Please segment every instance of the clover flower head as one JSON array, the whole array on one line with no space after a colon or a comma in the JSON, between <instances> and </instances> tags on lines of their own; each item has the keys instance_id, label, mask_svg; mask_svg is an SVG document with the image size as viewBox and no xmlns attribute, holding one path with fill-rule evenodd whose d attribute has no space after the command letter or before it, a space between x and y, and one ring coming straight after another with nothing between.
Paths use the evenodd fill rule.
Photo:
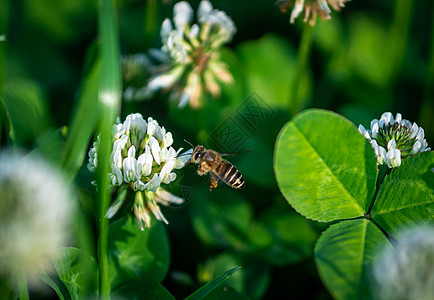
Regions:
<instances>
[{"instance_id":1,"label":"clover flower head","mask_svg":"<svg viewBox=\"0 0 434 300\"><path fill-rule=\"evenodd\" d=\"M208 92L214 97L219 97L221 90L218 82L231 83L233 79L225 64L220 59L220 47L231 41L236 29L233 20L224 12L213 8L209 1L203 0L199 5L197 12L197 23L192 24L193 16L193 10L188 2L182 1L174 5L173 12L173 20L165 19L161 27L162 51L167 54L170 58L164 70L151 79L147 87L152 92L162 89L171 91L170 99L179 99L178 107L184 107L188 104L193 108L200 107L204 93Z\"/></svg>"},{"instance_id":2,"label":"clover flower head","mask_svg":"<svg viewBox=\"0 0 434 300\"><path fill-rule=\"evenodd\" d=\"M4 152L0 154L0 192L1 196L0 207L0 275L8 277L12 282L19 276L25 276L34 287L38 287L39 280L35 280L37 275L43 270L50 272L51 270L48 255L58 248L65 246L69 242L72 219L72 214L74 210L73 194L58 172L40 158L34 157L22 157L21 155Z\"/></svg>"},{"instance_id":3,"label":"clover flower head","mask_svg":"<svg viewBox=\"0 0 434 300\"><path fill-rule=\"evenodd\" d=\"M394 248L389 247L382 251L373 265L373 277L372 288L376 299L432 299L434 283L434 274L432 267L434 264L434 228L427 226L413 228L400 233L397 238L398 243Z\"/></svg>"},{"instance_id":4,"label":"clover flower head","mask_svg":"<svg viewBox=\"0 0 434 300\"><path fill-rule=\"evenodd\" d=\"M150 227L150 211L157 219L168 223L159 209L158 204L167 205L171 203L179 204L183 203L183 199L171 194L163 189L162 184L168 184L176 179L176 174L173 170L182 168L191 157L192 149L179 156L182 147L177 151L172 147L173 141L172 134L159 125L157 121L150 117L145 121L140 113L128 115L123 123L119 122L112 127L113 147L110 157L110 163L111 171L108 175L111 186L118 189L118 196L107 212L107 217L111 218L119 209L125 201L128 190L135 192L135 197L133 210L139 223L139 227L143 230L143 221L146 227ZM99 146L98 138L89 152L89 158L88 169L92 172L96 169L97 165L96 153Z\"/></svg>"},{"instance_id":5,"label":"clover flower head","mask_svg":"<svg viewBox=\"0 0 434 300\"><path fill-rule=\"evenodd\" d=\"M345 2L347 2L350 0L278 0L277 3L281 11L284 12L288 11L288 9L292 8L290 19L290 23L294 23L295 19L304 11L304 22L309 22L311 26L315 25L316 19L318 15L322 20L328 19L332 19L330 15L331 11L330 6L337 11L338 11L345 6Z\"/></svg>"},{"instance_id":6,"label":"clover flower head","mask_svg":"<svg viewBox=\"0 0 434 300\"><path fill-rule=\"evenodd\" d=\"M402 119L402 115L398 113L395 119L390 112L382 113L380 120L374 119L371 123L370 130L365 129L364 125L359 125L359 130L370 142L375 152L377 159L377 164L381 165L385 164L390 168L401 166L401 160L411 155L421 152L429 151L431 150L424 136L424 130L415 123L412 123L406 119Z\"/></svg>"}]
</instances>

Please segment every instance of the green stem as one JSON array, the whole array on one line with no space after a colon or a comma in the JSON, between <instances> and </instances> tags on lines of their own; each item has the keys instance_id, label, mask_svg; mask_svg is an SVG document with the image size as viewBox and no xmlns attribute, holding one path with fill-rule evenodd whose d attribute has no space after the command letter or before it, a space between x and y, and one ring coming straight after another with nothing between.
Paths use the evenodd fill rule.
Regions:
<instances>
[{"instance_id":1,"label":"green stem","mask_svg":"<svg viewBox=\"0 0 434 300\"><path fill-rule=\"evenodd\" d=\"M370 214L372 209L379 191L380 187L384 180L390 173L392 169L387 167L388 166L379 166L379 174L377 178L376 187L375 191L373 196L368 210L366 214L368 217ZM386 169L383 168L385 167Z\"/></svg>"},{"instance_id":2,"label":"green stem","mask_svg":"<svg viewBox=\"0 0 434 300\"><path fill-rule=\"evenodd\" d=\"M431 49L430 53L428 69L428 73L426 78L426 82L424 95L424 99L421 107L420 116L420 124L426 129L426 133L427 137L434 137L434 118L432 117L434 114L434 101L431 100L434 98L434 19L432 19L431 40ZM433 11L433 17L434 15L434 9Z\"/></svg>"},{"instance_id":3,"label":"green stem","mask_svg":"<svg viewBox=\"0 0 434 300\"><path fill-rule=\"evenodd\" d=\"M395 81L396 79L396 74L398 74L398 70L401 66L401 63L404 57L407 44L408 44L408 34L411 22L413 2L413 0L397 0L394 11L393 23L392 23L389 34L388 45L389 49L387 58L384 62L388 64L386 67L388 71L388 76L390 80Z\"/></svg>"},{"instance_id":4,"label":"green stem","mask_svg":"<svg viewBox=\"0 0 434 300\"><path fill-rule=\"evenodd\" d=\"M302 98L301 92L307 72L309 59L311 52L313 36L313 26L309 25L308 23L304 23L299 49L298 56L296 71L294 78L291 84L290 89L289 110L291 114L295 114L301 110L305 104Z\"/></svg>"},{"instance_id":5,"label":"green stem","mask_svg":"<svg viewBox=\"0 0 434 300\"><path fill-rule=\"evenodd\" d=\"M29 295L28 291L27 282L25 274L18 274L17 277L17 281L19 297L20 300L27 300L29 299Z\"/></svg>"},{"instance_id":6,"label":"green stem","mask_svg":"<svg viewBox=\"0 0 434 300\"><path fill-rule=\"evenodd\" d=\"M398 243L397 240L387 233L374 219L370 219L370 221L374 223L382 232L386 237L392 245L393 246L395 247Z\"/></svg>"},{"instance_id":7,"label":"green stem","mask_svg":"<svg viewBox=\"0 0 434 300\"><path fill-rule=\"evenodd\" d=\"M101 43L100 47L101 63L101 70L99 86L99 104L101 108L101 114L99 130L101 139L100 148L98 154L98 164L97 173L99 213L98 227L99 231L98 250L98 255L100 286L100 297L103 299L110 299L110 286L107 251L108 247L109 221L105 216L110 200L110 193L108 179L108 174L110 169L109 160L112 146L111 137L111 128L116 116L120 113L120 103L121 88L119 39L115 6L114 0L102 0L100 5L99 24L99 31Z\"/></svg>"},{"instance_id":8,"label":"green stem","mask_svg":"<svg viewBox=\"0 0 434 300\"><path fill-rule=\"evenodd\" d=\"M146 8L145 12L146 18L145 16L144 26L145 36L149 39L155 38L154 37L156 32L159 32L157 28L157 23L158 13L159 13L157 0L147 0Z\"/></svg>"}]
</instances>

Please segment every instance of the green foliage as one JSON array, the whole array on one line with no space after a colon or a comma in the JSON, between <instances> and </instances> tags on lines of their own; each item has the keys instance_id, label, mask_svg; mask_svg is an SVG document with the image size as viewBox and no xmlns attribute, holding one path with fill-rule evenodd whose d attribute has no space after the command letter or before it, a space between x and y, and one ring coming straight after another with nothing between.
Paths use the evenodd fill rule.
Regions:
<instances>
[{"instance_id":1,"label":"green foliage","mask_svg":"<svg viewBox=\"0 0 434 300\"><path fill-rule=\"evenodd\" d=\"M230 199L226 200L215 196L211 198L218 199L217 201L210 201L209 197L205 197L208 190L202 189L202 196L200 201L193 202L191 207L192 211L192 223L199 237L205 242L220 246L226 246L241 249L245 247L246 239L245 233L250 225L252 216L252 208L249 202L237 195L235 191L231 193Z\"/></svg>"},{"instance_id":2,"label":"green foliage","mask_svg":"<svg viewBox=\"0 0 434 300\"><path fill-rule=\"evenodd\" d=\"M291 90L290 89L290 84L294 79L296 67L296 61L293 47L284 39L275 35L267 35L256 41L247 42L241 45L238 50L240 60L243 66L246 76L247 90L256 92L268 102L272 106L278 108L286 108L293 103L289 103ZM302 85L300 97L307 98L310 92L310 88L311 84L308 75L299 83Z\"/></svg>"},{"instance_id":3,"label":"green foliage","mask_svg":"<svg viewBox=\"0 0 434 300\"><path fill-rule=\"evenodd\" d=\"M133 279L124 282L124 283L113 290L113 294L121 297L125 297L129 299L136 300L144 299L155 300L176 300L161 284L151 280L137 279Z\"/></svg>"},{"instance_id":4,"label":"green foliage","mask_svg":"<svg viewBox=\"0 0 434 300\"><path fill-rule=\"evenodd\" d=\"M344 221L330 226L327 230L323 232L315 247L315 259L319 273L322 279L331 291L332 295L338 299L370 299L369 290L369 286L370 266L375 259L376 254L385 247L391 247L386 237L376 225L371 221L363 219Z\"/></svg>"},{"instance_id":5,"label":"green foliage","mask_svg":"<svg viewBox=\"0 0 434 300\"><path fill-rule=\"evenodd\" d=\"M130 216L125 216L109 225L109 238L108 251L110 280L112 288L116 288L124 285L131 281L146 279L157 282L161 282L165 276L167 272L169 264L169 246L167 236L162 224L155 222L151 228L144 231L140 230L135 219Z\"/></svg>"},{"instance_id":6,"label":"green foliage","mask_svg":"<svg viewBox=\"0 0 434 300\"><path fill-rule=\"evenodd\" d=\"M185 299L186 300L197 300L202 299L219 286L236 272L240 269L240 267L236 267L225 272L221 275L203 286Z\"/></svg>"},{"instance_id":7,"label":"green foliage","mask_svg":"<svg viewBox=\"0 0 434 300\"><path fill-rule=\"evenodd\" d=\"M77 106L70 125L66 141L65 149L63 153L62 160L63 165L69 172L73 178L81 165L86 154L88 144L92 134L95 129L99 115L98 112L98 81L100 73L100 64L96 62L89 73L85 78L82 84L80 96L79 95Z\"/></svg>"},{"instance_id":8,"label":"green foliage","mask_svg":"<svg viewBox=\"0 0 434 300\"><path fill-rule=\"evenodd\" d=\"M298 262L312 255L312 250L318 235L312 227L309 221L297 214L283 210L279 207L272 207L263 213L249 231L249 235L254 248L265 260L277 265L284 265Z\"/></svg>"},{"instance_id":9,"label":"green foliage","mask_svg":"<svg viewBox=\"0 0 434 300\"><path fill-rule=\"evenodd\" d=\"M33 141L51 125L51 117L48 110L47 101L42 88L35 82L29 79L22 78L8 81L3 86L2 96L0 100L4 110L7 122L7 126L9 133L9 137L16 145L23 146L27 145Z\"/></svg>"},{"instance_id":10,"label":"green foliage","mask_svg":"<svg viewBox=\"0 0 434 300\"><path fill-rule=\"evenodd\" d=\"M410 157L403 161L401 166L395 170L388 176L385 179L379 190L378 195L371 211L371 217L375 221L391 235L394 237L401 227L408 226L414 226L425 223L430 224L434 224L434 178L432 169L434 165L434 152L426 152Z\"/></svg>"},{"instance_id":11,"label":"green foliage","mask_svg":"<svg viewBox=\"0 0 434 300\"><path fill-rule=\"evenodd\" d=\"M296 210L307 218L325 222L341 221L329 227L319 238L315 247L315 261L322 279L334 297L338 299L371 299L369 281L371 266L380 250L391 246L388 238L404 227L433 223L434 195L433 189L434 177L432 173L434 162L434 152L420 153L403 161L401 166L395 169L382 181L376 182L378 172L374 152L369 143L348 120L334 113L320 110L309 110L298 115L283 128L276 142L274 167L279 187L286 199Z\"/></svg>"},{"instance_id":12,"label":"green foliage","mask_svg":"<svg viewBox=\"0 0 434 300\"><path fill-rule=\"evenodd\" d=\"M280 297L326 299L330 297L317 275L336 299L372 298L369 292L370 268L379 249L389 247L403 227L434 223L434 154L430 152L410 157L385 177L377 170L375 157L371 147L351 122L366 125L384 111L399 112L425 129L427 140L431 147L434 137L432 96L434 61L431 1L351 1L329 21L318 20L313 30L312 49L297 50L302 43L302 23L288 24L288 14L281 14L273 1L211 1L215 7L227 12L238 26L235 38L220 54L234 78L234 83L222 85L221 95L215 99L208 97L200 110L180 109L168 101L165 90L145 103L121 102L120 54L131 54L161 47L160 26L165 17L171 17L174 1L92 0L61 1L30 0L26 1L2 1L0 12L0 141L2 148L20 148L29 155L43 156L60 169L73 188L79 190L80 218L75 219L77 230L71 248L62 248L50 257L56 273L40 273L40 279L52 288L50 296L30 290L30 298L90 299L98 296L131 299L180 299L192 293L187 299L274 299ZM111 126L115 117L137 112L156 119L174 134L174 148L185 147L184 139L224 153L230 142L216 141L216 133L227 120L234 121L231 128L241 132L237 139L244 139L236 156L226 158L240 170L246 181L245 190L235 190L221 183L216 190L209 192L207 180L197 176L192 165L177 171L178 179L168 189L187 199L185 207L162 208L170 226L155 222L142 233L127 209L110 221L104 217L109 202L116 197L107 187L111 141ZM253 126L246 125L240 110L251 95L257 96L270 111ZM102 138L101 165L95 177L86 168L88 148L99 132ZM17 292L0 269L0 298L17 299ZM292 115L307 106L324 108L338 112L350 120L326 110L309 110L301 113L284 125ZM189 279L186 285L174 279L177 271ZM89 182L97 179L98 192ZM297 69L304 54L304 69ZM199 1L189 1L195 10Z\"/></svg>"},{"instance_id":13,"label":"green foliage","mask_svg":"<svg viewBox=\"0 0 434 300\"><path fill-rule=\"evenodd\" d=\"M311 219L326 222L336 220L363 216L367 211L374 192L376 176L377 176L376 161L371 146L350 122L332 112L313 110L308 110L298 115L282 129L276 142L274 166L277 180L280 190L290 204L301 214Z\"/></svg>"},{"instance_id":14,"label":"green foliage","mask_svg":"<svg viewBox=\"0 0 434 300\"><path fill-rule=\"evenodd\" d=\"M62 248L56 251L51 257L55 269L60 280L66 288L69 294L63 294L64 299L81 299L86 296L90 295L96 291L97 282L96 267L95 259L81 249L74 248ZM62 290L57 287L57 289L53 281L54 288L60 297L63 296L58 293Z\"/></svg>"}]
</instances>

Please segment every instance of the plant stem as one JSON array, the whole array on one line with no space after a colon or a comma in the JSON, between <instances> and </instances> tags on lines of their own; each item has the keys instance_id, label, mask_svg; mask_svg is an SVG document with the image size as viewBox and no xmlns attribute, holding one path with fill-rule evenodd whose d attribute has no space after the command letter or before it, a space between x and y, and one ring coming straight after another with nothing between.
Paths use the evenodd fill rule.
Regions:
<instances>
[{"instance_id":1,"label":"plant stem","mask_svg":"<svg viewBox=\"0 0 434 300\"><path fill-rule=\"evenodd\" d=\"M147 0L146 3L145 15L146 15L144 23L144 27L145 37L149 40L153 39L155 36L155 32L159 32L157 28L157 21L159 13L159 8L158 6L159 4L157 0Z\"/></svg>"},{"instance_id":2,"label":"plant stem","mask_svg":"<svg viewBox=\"0 0 434 300\"><path fill-rule=\"evenodd\" d=\"M371 223L372 222L379 228L389 241L394 248L398 243L397 240L387 233L374 219L370 219Z\"/></svg>"},{"instance_id":3,"label":"plant stem","mask_svg":"<svg viewBox=\"0 0 434 300\"><path fill-rule=\"evenodd\" d=\"M379 191L380 187L384 180L390 173L392 169L385 167L388 169L384 170L382 167L384 166L380 166L379 173L379 175L377 179L375 192L374 193L368 210L366 214L367 215L369 215L372 209Z\"/></svg>"},{"instance_id":4,"label":"plant stem","mask_svg":"<svg viewBox=\"0 0 434 300\"><path fill-rule=\"evenodd\" d=\"M428 73L426 77L426 82L424 95L424 99L421 107L420 116L420 123L426 130L426 135L430 137L434 137L434 118L432 117L434 114L434 104L432 100L434 96L434 18L432 18L431 40L431 45L428 70ZM434 9L433 11L433 17L434 15Z\"/></svg>"},{"instance_id":5,"label":"plant stem","mask_svg":"<svg viewBox=\"0 0 434 300\"><path fill-rule=\"evenodd\" d=\"M301 93L304 82L307 72L308 66L308 62L310 57L312 45L313 35L313 26L307 23L304 23L303 28L298 54L298 58L295 76L290 86L289 101L289 110L292 115L298 112L303 108L304 104Z\"/></svg>"},{"instance_id":6,"label":"plant stem","mask_svg":"<svg viewBox=\"0 0 434 300\"><path fill-rule=\"evenodd\" d=\"M396 75L399 73L398 70L401 66L401 63L405 54L406 47L408 43L408 34L411 21L412 14L413 0L398 0L395 5L393 21L389 33L388 48L389 46L388 57L385 61L388 65L385 67L387 68L389 77L392 82L396 80Z\"/></svg>"},{"instance_id":7,"label":"plant stem","mask_svg":"<svg viewBox=\"0 0 434 300\"><path fill-rule=\"evenodd\" d=\"M22 300L27 300L29 299L29 295L28 291L27 282L25 274L22 273L17 275L17 282L19 295L19 299Z\"/></svg>"},{"instance_id":8,"label":"plant stem","mask_svg":"<svg viewBox=\"0 0 434 300\"><path fill-rule=\"evenodd\" d=\"M113 0L102 0L100 5L99 18L99 31L101 42L101 69L98 98L101 109L100 122L99 128L100 134L100 148L98 154L98 162L97 173L99 213L98 227L99 231L98 250L98 255L100 286L100 297L103 299L110 299L110 283L108 269L108 259L107 255L109 222L105 216L110 200L110 193L108 183L108 174L110 169L109 160L112 146L111 137L111 128L116 116L120 113L120 103L121 88L119 39L115 9L115 5Z\"/></svg>"}]
</instances>

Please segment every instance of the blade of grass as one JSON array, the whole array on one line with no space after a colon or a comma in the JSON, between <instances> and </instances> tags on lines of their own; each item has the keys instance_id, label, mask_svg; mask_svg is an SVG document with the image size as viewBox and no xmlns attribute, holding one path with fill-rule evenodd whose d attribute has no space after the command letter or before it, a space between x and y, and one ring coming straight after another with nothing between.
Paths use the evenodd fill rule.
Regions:
<instances>
[{"instance_id":1,"label":"blade of grass","mask_svg":"<svg viewBox=\"0 0 434 300\"><path fill-rule=\"evenodd\" d=\"M0 100L1 108L0 106L1 111L0 113L2 117L2 123L4 127L5 125L5 131L9 132L8 133L8 136L13 145L15 145L16 141L15 134L10 115L7 110L4 102L2 98L0 96Z\"/></svg>"},{"instance_id":2,"label":"blade of grass","mask_svg":"<svg viewBox=\"0 0 434 300\"><path fill-rule=\"evenodd\" d=\"M96 61L92 69L85 79L82 85L81 91L75 111L69 128L65 146L61 161L68 177L68 181L72 182L80 167L86 154L90 139L96 125L98 117L98 82L101 66L100 62Z\"/></svg>"},{"instance_id":3,"label":"blade of grass","mask_svg":"<svg viewBox=\"0 0 434 300\"><path fill-rule=\"evenodd\" d=\"M98 154L97 180L98 186L99 216L98 224L99 230L98 253L100 288L100 297L103 299L110 299L110 283L108 269L107 247L108 241L108 219L104 217L109 204L110 198L107 176L109 172L109 158L111 150L111 131L116 115L118 115L120 110L120 91L121 87L120 72L120 59L118 33L114 2L110 0L104 0L100 2L99 11L99 35L101 43L100 47L101 63L101 74L99 84L99 89L98 98L101 108L101 116L99 125L101 142Z\"/></svg>"},{"instance_id":4,"label":"blade of grass","mask_svg":"<svg viewBox=\"0 0 434 300\"><path fill-rule=\"evenodd\" d=\"M41 280L51 287L56 293L60 300L64 300L65 298L62 293L61 289L60 288L56 283L56 282L51 279L47 274L42 274L39 276Z\"/></svg>"},{"instance_id":5,"label":"blade of grass","mask_svg":"<svg viewBox=\"0 0 434 300\"><path fill-rule=\"evenodd\" d=\"M28 285L27 280L25 274L22 273L17 276L17 280L19 299L22 300L29 300Z\"/></svg>"},{"instance_id":6,"label":"blade of grass","mask_svg":"<svg viewBox=\"0 0 434 300\"><path fill-rule=\"evenodd\" d=\"M225 281L235 273L242 267L240 266L229 270L224 273L215 279L207 283L185 299L186 300L197 300L202 299L223 283Z\"/></svg>"}]
</instances>

